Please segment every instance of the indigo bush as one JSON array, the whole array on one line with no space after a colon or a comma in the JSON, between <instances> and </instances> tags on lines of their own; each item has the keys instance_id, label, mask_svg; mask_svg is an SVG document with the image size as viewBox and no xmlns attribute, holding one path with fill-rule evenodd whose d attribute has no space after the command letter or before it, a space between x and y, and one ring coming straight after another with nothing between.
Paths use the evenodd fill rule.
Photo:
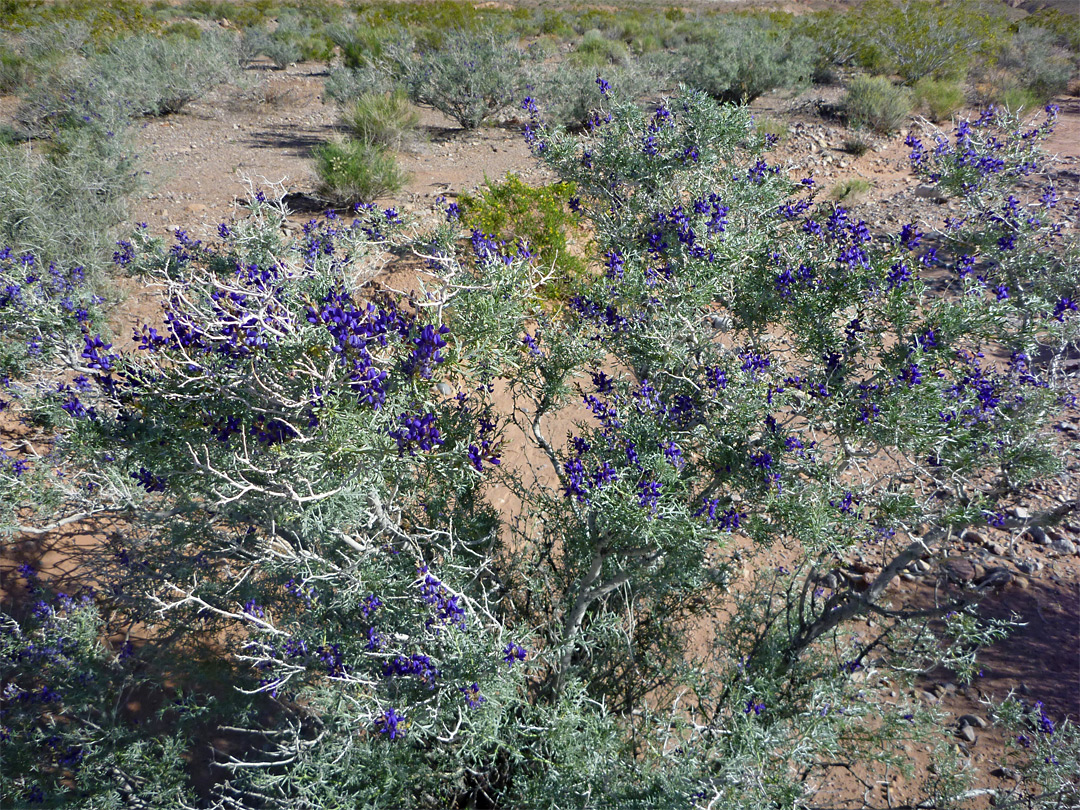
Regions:
<instances>
[{"instance_id":1,"label":"indigo bush","mask_svg":"<svg viewBox=\"0 0 1080 810\"><path fill-rule=\"evenodd\" d=\"M1038 143L1053 127L995 115L961 124L954 136L913 135L908 144L918 173L964 199L965 215L934 245L915 222L884 235L772 163L748 111L686 88L650 107L618 102L601 75L601 105L584 133L546 127L530 104L527 138L536 156L575 192L574 213L592 236L591 264L555 306L539 295L549 271L527 247L464 229L454 204L439 227L411 236L397 211L364 206L309 222L295 238L282 235L283 210L256 194L251 214L204 243L179 230L168 245L138 230L116 259L163 288L161 320L136 330L134 350L120 351L88 320L69 372L83 374L88 391L18 386L28 408L57 409L57 446L46 470L52 503L16 515L33 531L90 513L123 516L127 528L99 556L100 603L120 622L154 625L139 661L190 655L188 645L212 649L232 693L228 702L197 681L184 703L202 721L247 741L218 752L217 779L202 802L223 807L807 808L818 806L835 762L877 775L906 764L905 745L929 746L936 770L907 782L914 806L974 807L987 795L1043 809L1077 803L1073 770L1080 747L1074 725L1014 699L993 707L994 720L1015 743L1016 787L980 786L940 731L942 714L912 698L913 673L940 665L971 678L979 650L1010 630L977 614L978 587L948 593L938 612L910 604L888 586L923 557L947 556L967 527L1051 525L1078 510L1076 500L1020 520L1004 513L1028 482L1062 469L1045 425L1069 405L1058 369L1080 323L1075 236L1065 228L1069 204L1040 178ZM55 700L67 678L44 668L36 682L19 670L19 694L5 697L6 790L23 802L70 789L88 705ZM404 252L422 278L400 295L361 281ZM112 771L118 784L146 784L138 744L126 736ZM8 649L24 649L49 607L6 620ZM170 717L155 745L196 746L198 731ZM843 575L857 549L876 561L862 577ZM56 744L39 742L41 723L64 716ZM14 496L19 480L3 461L0 476ZM928 282L939 269L951 271L947 285ZM103 678L85 688L111 695Z\"/></svg>"}]
</instances>

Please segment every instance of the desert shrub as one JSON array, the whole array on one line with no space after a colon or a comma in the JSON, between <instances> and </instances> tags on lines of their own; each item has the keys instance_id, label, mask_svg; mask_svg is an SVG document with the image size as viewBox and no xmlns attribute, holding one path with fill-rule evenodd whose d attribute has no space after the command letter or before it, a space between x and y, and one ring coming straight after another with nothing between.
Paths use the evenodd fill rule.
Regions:
<instances>
[{"instance_id":1,"label":"desert shrub","mask_svg":"<svg viewBox=\"0 0 1080 810\"><path fill-rule=\"evenodd\" d=\"M864 179L860 178L853 178L842 182L833 187L828 194L830 198L839 203L845 203L849 204L862 195L869 191L872 187L870 183Z\"/></svg>"},{"instance_id":2,"label":"desert shrub","mask_svg":"<svg viewBox=\"0 0 1080 810\"><path fill-rule=\"evenodd\" d=\"M366 203L378 197L398 191L407 181L408 177L399 167L394 155L382 144L346 139L340 142L328 143L314 150L315 170L320 182L319 193L338 204Z\"/></svg>"},{"instance_id":3,"label":"desert shrub","mask_svg":"<svg viewBox=\"0 0 1080 810\"><path fill-rule=\"evenodd\" d=\"M66 272L79 265L95 285L102 281L101 272L112 252L115 227L125 218L127 197L140 185L128 134L122 129L110 135L91 125L55 131L51 140L30 151L22 146L0 146L0 175L6 180L0 186L0 248L10 248L21 254L33 255L39 266L46 267L54 263Z\"/></svg>"},{"instance_id":4,"label":"desert shrub","mask_svg":"<svg viewBox=\"0 0 1080 810\"><path fill-rule=\"evenodd\" d=\"M780 120L766 116L755 119L755 131L764 136L768 136L774 142L780 142L787 138L790 133L790 129L787 124Z\"/></svg>"},{"instance_id":5,"label":"desert shrub","mask_svg":"<svg viewBox=\"0 0 1080 810\"><path fill-rule=\"evenodd\" d=\"M1054 34L1046 29L1032 26L1020 28L1001 48L995 67L1006 72L1005 89L1020 88L1029 92L1037 105L1045 102L1065 91L1070 78L1074 75L1076 65L1075 60L1066 49L1056 44Z\"/></svg>"},{"instance_id":6,"label":"desert shrub","mask_svg":"<svg viewBox=\"0 0 1080 810\"><path fill-rule=\"evenodd\" d=\"M354 103L360 98L367 95L379 95L397 92L401 87L395 84L393 77L385 67L375 66L367 66L358 68L331 68L324 82L324 94L344 107Z\"/></svg>"},{"instance_id":7,"label":"desert shrub","mask_svg":"<svg viewBox=\"0 0 1080 810\"><path fill-rule=\"evenodd\" d=\"M575 66L564 63L540 66L531 77L532 95L543 119L551 125L563 126L572 130L580 130L588 124L591 115L603 105L602 82L609 86L618 88L619 96L634 99L640 98L658 85L660 71L650 69L635 62L623 66L606 68L599 74L595 69Z\"/></svg>"},{"instance_id":8,"label":"desert shrub","mask_svg":"<svg viewBox=\"0 0 1080 810\"><path fill-rule=\"evenodd\" d=\"M202 33L202 29L194 22L190 20L183 20L174 22L163 28L162 33L165 36L179 36L194 40L201 40Z\"/></svg>"},{"instance_id":9,"label":"desert shrub","mask_svg":"<svg viewBox=\"0 0 1080 810\"><path fill-rule=\"evenodd\" d=\"M924 110L930 119L936 122L947 121L962 107L965 101L965 94L962 86L956 82L937 80L925 76L916 83L913 88L915 103Z\"/></svg>"},{"instance_id":10,"label":"desert shrub","mask_svg":"<svg viewBox=\"0 0 1080 810\"><path fill-rule=\"evenodd\" d=\"M459 206L461 223L467 228L491 236L504 243L523 245L538 258L543 267L554 269L556 276L546 285L543 295L556 298L570 288L570 283L586 270L583 260L569 252L568 238L583 236L570 205L576 198L573 184L558 183L536 188L530 187L514 174L510 174L500 183L487 182L486 187L474 194L461 195Z\"/></svg>"},{"instance_id":11,"label":"desert shrub","mask_svg":"<svg viewBox=\"0 0 1080 810\"><path fill-rule=\"evenodd\" d=\"M71 61L59 69L54 81L41 81L30 90L20 112L23 120L36 131L46 132L54 123L89 117L102 121L120 121L134 117L175 113L215 85L235 78L237 67L236 41L231 35L206 33L198 42L178 36L164 39L146 36L130 37L113 41L106 50L83 61Z\"/></svg>"},{"instance_id":12,"label":"desert shrub","mask_svg":"<svg viewBox=\"0 0 1080 810\"><path fill-rule=\"evenodd\" d=\"M419 115L411 105L405 92L400 89L392 93L364 93L345 112L344 121L357 139L368 143L381 145L393 149L400 148L404 141L415 133L419 120Z\"/></svg>"},{"instance_id":13,"label":"desert shrub","mask_svg":"<svg viewBox=\"0 0 1080 810\"><path fill-rule=\"evenodd\" d=\"M599 30L593 29L586 32L568 57L568 61L577 66L591 68L606 68L611 65L619 65L626 64L629 59L629 53L625 45L621 42L607 38Z\"/></svg>"},{"instance_id":14,"label":"desert shrub","mask_svg":"<svg viewBox=\"0 0 1080 810\"><path fill-rule=\"evenodd\" d=\"M796 25L796 30L814 42L816 55L815 66L815 74L824 76L833 66L847 66L854 63L859 53L859 26L854 13L831 10L812 12L803 16Z\"/></svg>"},{"instance_id":15,"label":"desert shrub","mask_svg":"<svg viewBox=\"0 0 1080 810\"><path fill-rule=\"evenodd\" d=\"M912 105L911 91L905 88L896 86L887 77L859 75L853 78L849 84L842 103L845 115L850 124L857 127L867 127L881 133L890 133L899 128L911 113Z\"/></svg>"},{"instance_id":16,"label":"desert shrub","mask_svg":"<svg viewBox=\"0 0 1080 810\"><path fill-rule=\"evenodd\" d=\"M809 79L814 61L814 48L811 40L801 35L779 28L767 19L732 15L719 17L697 34L697 40L680 50L678 76L682 82L724 101L747 102L772 89L781 88L793 89L804 85Z\"/></svg>"},{"instance_id":17,"label":"desert shrub","mask_svg":"<svg viewBox=\"0 0 1080 810\"><path fill-rule=\"evenodd\" d=\"M924 77L963 81L973 57L993 54L999 40L1007 34L1007 21L1001 10L989 5L958 2L937 3L926 0L871 0L859 7L857 23L861 44L860 63L875 72L899 74L908 85Z\"/></svg>"},{"instance_id":18,"label":"desert shrub","mask_svg":"<svg viewBox=\"0 0 1080 810\"><path fill-rule=\"evenodd\" d=\"M11 94L22 88L27 81L29 74L28 66L21 56L15 51L0 42L0 94Z\"/></svg>"},{"instance_id":19,"label":"desert shrub","mask_svg":"<svg viewBox=\"0 0 1080 810\"><path fill-rule=\"evenodd\" d=\"M1052 33L1054 45L1071 50L1074 55L1080 54L1080 31L1076 24L1076 18L1073 14L1048 6L1037 10L1019 22L1019 29L1030 27L1040 28Z\"/></svg>"},{"instance_id":20,"label":"desert shrub","mask_svg":"<svg viewBox=\"0 0 1080 810\"><path fill-rule=\"evenodd\" d=\"M516 42L496 37L490 33L472 33L459 30L446 34L442 47L422 49L403 69L407 72L403 77L411 99L417 103L433 107L454 119L465 129L473 129L509 107L523 95L524 80L521 69L524 57Z\"/></svg>"},{"instance_id":21,"label":"desert shrub","mask_svg":"<svg viewBox=\"0 0 1080 810\"><path fill-rule=\"evenodd\" d=\"M844 151L857 157L864 155L870 150L871 144L863 137L857 133L845 139L843 146Z\"/></svg>"},{"instance_id":22,"label":"desert shrub","mask_svg":"<svg viewBox=\"0 0 1080 810\"><path fill-rule=\"evenodd\" d=\"M410 39L402 28L383 26L359 26L335 29L331 33L335 42L340 49L343 64L345 68L359 69L371 66L386 58L393 58L410 44ZM391 53L387 53L387 46L392 44Z\"/></svg>"},{"instance_id":23,"label":"desert shrub","mask_svg":"<svg viewBox=\"0 0 1080 810\"><path fill-rule=\"evenodd\" d=\"M287 38L274 36L265 30L256 28L249 28L242 31L240 40L241 60L249 63L260 56L264 56L270 59L276 69L281 70L286 68L289 64L301 60L302 52L298 44Z\"/></svg>"},{"instance_id":24,"label":"desert shrub","mask_svg":"<svg viewBox=\"0 0 1080 810\"><path fill-rule=\"evenodd\" d=\"M313 19L306 7L303 11L284 13L279 15L277 27L271 35L272 40L295 49L299 55L295 61L330 61L334 55L334 40L329 36L325 26L317 18Z\"/></svg>"},{"instance_id":25,"label":"desert shrub","mask_svg":"<svg viewBox=\"0 0 1080 810\"><path fill-rule=\"evenodd\" d=\"M882 235L768 163L748 111L687 90L657 106L609 103L601 126L573 135L530 122L533 150L574 191L598 258L557 311L536 306L546 268L527 252L447 222L418 238L403 234L397 211L362 207L352 223L335 213L288 237L284 212L255 194L250 216L221 227L212 245L178 232L170 244L136 231L122 261L163 290L163 326L139 329L131 352L109 346L90 321L66 371L84 373L86 389L16 386L26 408L56 413L56 452L19 473L0 459L3 507L33 530L86 514L123 516L124 527L94 559L94 573L110 585L93 596L119 627L155 625L144 649L97 649L117 678L164 660L187 662L196 688L102 756L121 805L139 805L147 750L170 755L161 805L180 804L174 765L193 745L184 716L254 743L222 750L220 780L207 802L235 808L475 807L771 810L822 806L837 762L873 784L928 752L935 768L904 780L910 807L981 808L987 791L943 730L944 712L915 698L915 675L941 666L973 679L979 651L1007 630L974 610L980 586L941 588L934 608L890 587L909 566L959 553L967 528L1046 526L1080 511L1076 498L1014 518L1028 483L1063 471L1050 428L1069 403L1058 370L1080 334L1080 270L1068 210L1039 178L1037 144L1052 128L990 115L928 145L908 139L918 174L961 193L963 219L927 247L916 223ZM4 618L3 649L18 695L3 747L5 795L77 801L79 748L92 776L102 708L120 705L112 684L48 623L53 601ZM1009 802L1039 810L1076 806L1077 729L1012 699L988 711L1009 744ZM359 282L399 253L419 254L426 281L410 295Z\"/></svg>"}]
</instances>

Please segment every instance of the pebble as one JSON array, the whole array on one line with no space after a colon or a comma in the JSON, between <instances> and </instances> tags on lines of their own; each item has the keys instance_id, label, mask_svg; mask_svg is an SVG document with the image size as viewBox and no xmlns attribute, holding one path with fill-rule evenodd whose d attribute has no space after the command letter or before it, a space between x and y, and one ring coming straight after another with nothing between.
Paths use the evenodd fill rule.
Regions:
<instances>
[{"instance_id":1,"label":"pebble","mask_svg":"<svg viewBox=\"0 0 1080 810\"><path fill-rule=\"evenodd\" d=\"M1030 519L1032 515L1030 511L1026 507L1020 506L1009 508L1008 514L1017 519L1024 520Z\"/></svg>"},{"instance_id":2,"label":"pebble","mask_svg":"<svg viewBox=\"0 0 1080 810\"><path fill-rule=\"evenodd\" d=\"M957 732L957 736L969 743L974 743L976 740L976 735L974 729L969 725L961 725Z\"/></svg>"},{"instance_id":3,"label":"pebble","mask_svg":"<svg viewBox=\"0 0 1080 810\"><path fill-rule=\"evenodd\" d=\"M1028 589L1030 584L1027 578L1021 576L1017 576L1012 580L1016 587L1022 590Z\"/></svg>"},{"instance_id":4,"label":"pebble","mask_svg":"<svg viewBox=\"0 0 1080 810\"><path fill-rule=\"evenodd\" d=\"M1007 548L1003 545L999 543L989 543L986 547L990 553L996 556L1004 556L1007 552Z\"/></svg>"},{"instance_id":5,"label":"pebble","mask_svg":"<svg viewBox=\"0 0 1080 810\"><path fill-rule=\"evenodd\" d=\"M1029 560L1022 560L1016 563L1016 567L1021 573L1028 574L1035 573L1038 569L1038 565L1036 562Z\"/></svg>"}]
</instances>

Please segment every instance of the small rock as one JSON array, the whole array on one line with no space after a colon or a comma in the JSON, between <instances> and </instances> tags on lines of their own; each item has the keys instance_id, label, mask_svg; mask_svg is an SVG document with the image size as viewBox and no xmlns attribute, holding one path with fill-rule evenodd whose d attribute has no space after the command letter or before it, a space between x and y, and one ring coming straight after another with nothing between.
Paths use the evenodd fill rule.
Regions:
<instances>
[{"instance_id":1,"label":"small rock","mask_svg":"<svg viewBox=\"0 0 1080 810\"><path fill-rule=\"evenodd\" d=\"M1005 586L1013 579L1012 575L1008 569L1001 566L988 568L986 571L977 581L978 586L982 588L999 588Z\"/></svg>"},{"instance_id":2,"label":"small rock","mask_svg":"<svg viewBox=\"0 0 1080 810\"><path fill-rule=\"evenodd\" d=\"M976 571L972 563L961 557L952 557L945 560L943 567L947 577L955 582L970 582L974 580L976 576Z\"/></svg>"},{"instance_id":3,"label":"small rock","mask_svg":"<svg viewBox=\"0 0 1080 810\"><path fill-rule=\"evenodd\" d=\"M1022 560L1016 563L1016 567L1022 574L1033 574L1037 569L1036 563L1029 560Z\"/></svg>"},{"instance_id":4,"label":"small rock","mask_svg":"<svg viewBox=\"0 0 1080 810\"><path fill-rule=\"evenodd\" d=\"M983 536L976 532L970 530L963 533L961 539L964 541L972 544L981 546L985 545L986 540Z\"/></svg>"},{"instance_id":5,"label":"small rock","mask_svg":"<svg viewBox=\"0 0 1080 810\"><path fill-rule=\"evenodd\" d=\"M988 724L987 721L980 716L972 714L965 714L959 718L958 722L960 726L969 726L981 728L986 728Z\"/></svg>"},{"instance_id":6,"label":"small rock","mask_svg":"<svg viewBox=\"0 0 1080 810\"><path fill-rule=\"evenodd\" d=\"M923 199L927 199L939 204L945 202L946 198L939 190L936 186L921 184L914 191L915 196Z\"/></svg>"},{"instance_id":7,"label":"small rock","mask_svg":"<svg viewBox=\"0 0 1080 810\"><path fill-rule=\"evenodd\" d=\"M1076 553L1076 546L1072 541L1064 537L1060 537L1060 538L1050 541L1050 548L1054 551L1061 554L1067 554L1071 555Z\"/></svg>"},{"instance_id":8,"label":"small rock","mask_svg":"<svg viewBox=\"0 0 1080 810\"><path fill-rule=\"evenodd\" d=\"M1040 526L1031 526L1026 530L1025 535L1033 542L1042 546L1048 545L1050 542L1046 533Z\"/></svg>"},{"instance_id":9,"label":"small rock","mask_svg":"<svg viewBox=\"0 0 1080 810\"><path fill-rule=\"evenodd\" d=\"M1030 585L1029 581L1026 577L1018 576L1013 578L1013 582L1018 589L1024 590L1028 589Z\"/></svg>"},{"instance_id":10,"label":"small rock","mask_svg":"<svg viewBox=\"0 0 1080 810\"><path fill-rule=\"evenodd\" d=\"M986 546L990 553L996 556L1004 556L1007 552L1007 548L1003 545L999 543L991 543Z\"/></svg>"},{"instance_id":11,"label":"small rock","mask_svg":"<svg viewBox=\"0 0 1080 810\"><path fill-rule=\"evenodd\" d=\"M961 725L957 731L957 736L969 743L974 743L976 740L976 735L974 729L969 725Z\"/></svg>"},{"instance_id":12,"label":"small rock","mask_svg":"<svg viewBox=\"0 0 1080 810\"><path fill-rule=\"evenodd\" d=\"M1020 776L1019 772L1015 769L1007 766L997 768L991 771L991 775L997 778L1004 779L1018 780Z\"/></svg>"},{"instance_id":13,"label":"small rock","mask_svg":"<svg viewBox=\"0 0 1080 810\"><path fill-rule=\"evenodd\" d=\"M1032 515L1030 511L1026 507L1020 506L1009 508L1008 514L1017 519L1024 520L1030 519Z\"/></svg>"}]
</instances>

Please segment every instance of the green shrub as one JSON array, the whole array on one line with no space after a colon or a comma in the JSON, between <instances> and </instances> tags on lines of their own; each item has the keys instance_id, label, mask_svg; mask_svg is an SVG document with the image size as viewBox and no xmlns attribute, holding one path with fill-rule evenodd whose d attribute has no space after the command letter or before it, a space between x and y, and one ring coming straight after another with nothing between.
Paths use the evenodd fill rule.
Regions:
<instances>
[{"instance_id":1,"label":"green shrub","mask_svg":"<svg viewBox=\"0 0 1080 810\"><path fill-rule=\"evenodd\" d=\"M194 40L199 40L202 36L202 29L194 22L190 20L182 20L170 24L164 28L162 33L166 36L179 36Z\"/></svg>"},{"instance_id":2,"label":"green shrub","mask_svg":"<svg viewBox=\"0 0 1080 810\"><path fill-rule=\"evenodd\" d=\"M250 62L260 56L264 56L270 59L276 69L281 70L287 67L291 63L301 60L302 53L299 45L286 38L277 37L262 29L254 28L243 29L241 37L241 59L245 62Z\"/></svg>"},{"instance_id":3,"label":"green shrub","mask_svg":"<svg viewBox=\"0 0 1080 810\"><path fill-rule=\"evenodd\" d=\"M0 44L0 95L10 94L15 92L26 83L28 75L28 66L20 55L5 45Z\"/></svg>"},{"instance_id":4,"label":"green shrub","mask_svg":"<svg viewBox=\"0 0 1080 810\"><path fill-rule=\"evenodd\" d=\"M314 150L315 169L320 182L319 193L336 204L367 203L378 197L398 191L408 180L407 174L400 168L392 154L382 145L346 139L340 142L326 144Z\"/></svg>"},{"instance_id":5,"label":"green shrub","mask_svg":"<svg viewBox=\"0 0 1080 810\"><path fill-rule=\"evenodd\" d=\"M848 11L840 11L830 9L805 15L798 23L797 30L814 42L816 50L815 77L827 75L833 66L847 66L855 61L859 52L859 29L854 14Z\"/></svg>"},{"instance_id":6,"label":"green shrub","mask_svg":"<svg viewBox=\"0 0 1080 810\"><path fill-rule=\"evenodd\" d=\"M929 77L924 77L914 84L914 97L916 102L925 112L932 121L938 122L950 120L955 113L963 106L965 99L963 87L959 83L945 80L936 80Z\"/></svg>"},{"instance_id":7,"label":"green shrub","mask_svg":"<svg viewBox=\"0 0 1080 810\"><path fill-rule=\"evenodd\" d=\"M410 98L417 103L433 107L454 119L465 129L475 129L486 120L508 108L523 95L525 80L521 70L524 57L516 42L490 33L474 33L458 30L446 34L442 47L438 49L427 48L422 50L403 68Z\"/></svg>"},{"instance_id":8,"label":"green shrub","mask_svg":"<svg viewBox=\"0 0 1080 810\"><path fill-rule=\"evenodd\" d=\"M606 38L600 31L594 29L587 31L568 58L569 62L580 67L603 68L613 65L625 65L629 59L629 53L626 46L621 42Z\"/></svg>"},{"instance_id":9,"label":"green shrub","mask_svg":"<svg viewBox=\"0 0 1080 810\"><path fill-rule=\"evenodd\" d=\"M1027 87L1011 86L1002 89L997 95L994 101L1011 114L1020 115L1034 111L1043 106L1044 102L1040 96Z\"/></svg>"},{"instance_id":10,"label":"green shrub","mask_svg":"<svg viewBox=\"0 0 1080 810\"><path fill-rule=\"evenodd\" d=\"M575 215L569 210L569 203L576 193L573 183L564 182L533 188L527 185L515 174L509 174L501 184L487 182L486 188L474 195L462 195L460 203L462 224L509 243L524 242L532 253L538 256L542 266L556 269L556 277L547 287L546 296L559 298L567 291L572 280L579 278L585 269L584 261L569 252L567 235L579 235L581 231Z\"/></svg>"},{"instance_id":11,"label":"green shrub","mask_svg":"<svg viewBox=\"0 0 1080 810\"><path fill-rule=\"evenodd\" d=\"M347 111L344 117L347 125L358 140L395 149L400 148L401 144L414 133L419 122L419 115L411 105L405 92L400 89L390 93L363 93Z\"/></svg>"},{"instance_id":12,"label":"green shrub","mask_svg":"<svg viewBox=\"0 0 1080 810\"><path fill-rule=\"evenodd\" d=\"M767 19L738 16L724 16L698 34L698 41L680 50L679 78L688 86L701 90L722 101L748 102L772 89L801 87L808 82L815 59L815 51L811 39L780 28Z\"/></svg>"},{"instance_id":13,"label":"green shrub","mask_svg":"<svg viewBox=\"0 0 1080 810\"><path fill-rule=\"evenodd\" d=\"M970 2L932 2L928 0L904 0L900 3L889 0L870 0L858 9L856 24L860 45L859 62L874 72L899 74L909 85L926 76L941 79L963 80L973 57L992 54L999 39L1007 34L1007 21L1000 9Z\"/></svg>"},{"instance_id":14,"label":"green shrub","mask_svg":"<svg viewBox=\"0 0 1080 810\"><path fill-rule=\"evenodd\" d=\"M911 92L905 88L896 86L887 77L858 75L852 80L843 99L843 107L849 123L856 127L867 127L881 133L890 133L899 128L910 113L912 108Z\"/></svg>"},{"instance_id":15,"label":"green shrub","mask_svg":"<svg viewBox=\"0 0 1080 810\"><path fill-rule=\"evenodd\" d=\"M360 68L368 66L385 57L387 43L398 42L404 39L404 31L400 28L385 26L358 26L347 28L338 28L329 33L340 49L343 65L347 68Z\"/></svg>"},{"instance_id":16,"label":"green shrub","mask_svg":"<svg viewBox=\"0 0 1080 810\"><path fill-rule=\"evenodd\" d=\"M830 190L829 197L836 202L849 204L854 200L869 191L873 186L863 178L853 178L839 183Z\"/></svg>"}]
</instances>

